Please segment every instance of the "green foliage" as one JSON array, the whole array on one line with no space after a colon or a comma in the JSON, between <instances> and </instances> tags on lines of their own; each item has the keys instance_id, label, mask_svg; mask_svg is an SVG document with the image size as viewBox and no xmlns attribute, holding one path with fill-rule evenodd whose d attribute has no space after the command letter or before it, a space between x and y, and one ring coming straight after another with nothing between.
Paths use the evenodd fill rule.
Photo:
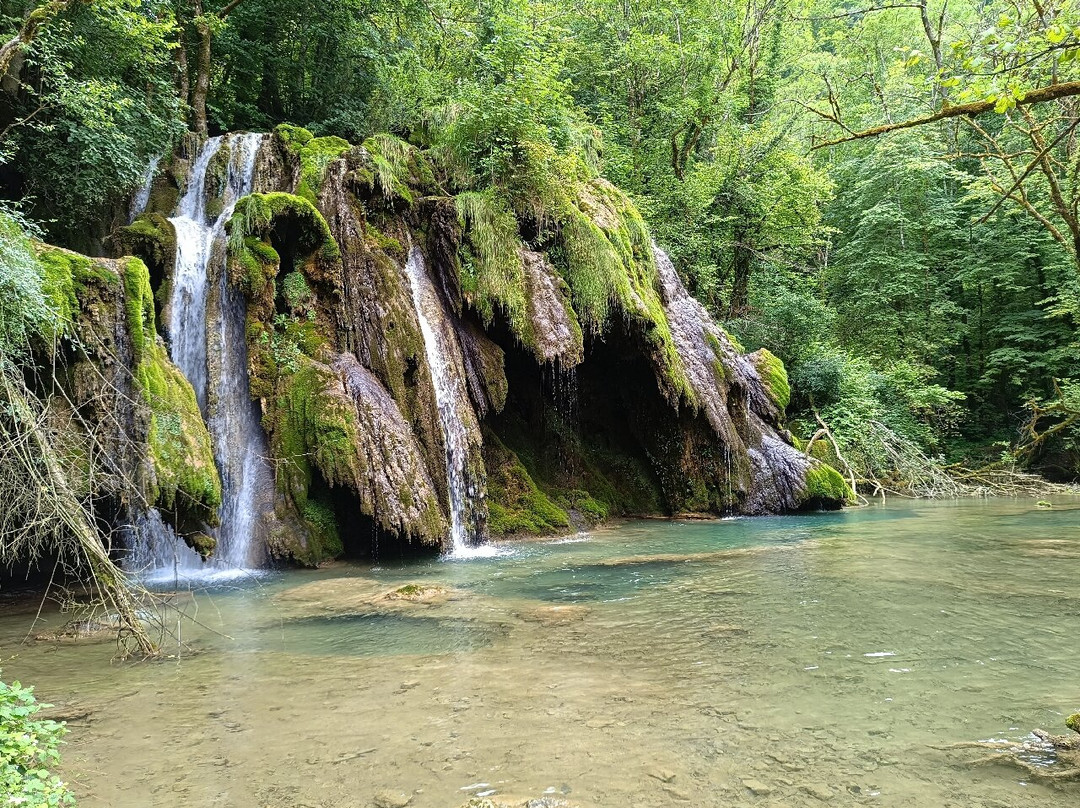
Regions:
<instances>
[{"instance_id":1,"label":"green foliage","mask_svg":"<svg viewBox=\"0 0 1080 808\"><path fill-rule=\"evenodd\" d=\"M942 438L955 428L961 412L958 403L964 396L934 383L932 369L905 362L895 362L880 371L870 359L854 357L835 350L823 349L821 353L798 364L793 370L791 378L797 405L805 410L813 409L829 426L840 445L844 458L862 475L884 479L892 473L895 459L881 440L883 429L931 455L940 455L943 450ZM801 429L807 435L817 430L816 420L808 419Z\"/></svg>"},{"instance_id":2,"label":"green foliage","mask_svg":"<svg viewBox=\"0 0 1080 808\"><path fill-rule=\"evenodd\" d=\"M31 242L21 222L0 208L0 355L16 356L26 351L32 338L46 330L56 317L69 319L72 312L69 296L61 293L53 300L52 289L47 286L42 266L38 261ZM63 311L59 310L58 303L63 305Z\"/></svg>"},{"instance_id":3,"label":"green foliage","mask_svg":"<svg viewBox=\"0 0 1080 808\"><path fill-rule=\"evenodd\" d=\"M136 3L131 0L104 0L92 3L74 3L42 29L29 48L19 94L4 93L5 123L14 122L0 134L0 158L23 178L22 193L34 201L34 211L43 219L56 219L49 229L53 235L68 235L78 243L85 235L85 223L97 221L103 206L120 200L139 184L150 157L165 153L184 129L173 85L172 40L175 34L172 12L163 2Z\"/></svg>"},{"instance_id":4,"label":"green foliage","mask_svg":"<svg viewBox=\"0 0 1080 808\"><path fill-rule=\"evenodd\" d=\"M17 681L10 684L0 681L0 793L8 806L24 805L37 807L75 805L75 800L65 783L48 770L60 763L59 746L68 730L64 724L36 717L43 707L51 706L39 704L34 697L32 688L24 687Z\"/></svg>"}]
</instances>

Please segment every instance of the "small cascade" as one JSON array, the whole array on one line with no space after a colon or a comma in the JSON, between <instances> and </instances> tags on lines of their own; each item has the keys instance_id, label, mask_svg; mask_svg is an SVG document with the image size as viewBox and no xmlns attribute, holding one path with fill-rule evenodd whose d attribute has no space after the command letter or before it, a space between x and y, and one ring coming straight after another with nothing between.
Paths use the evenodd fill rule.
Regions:
<instances>
[{"instance_id":1,"label":"small cascade","mask_svg":"<svg viewBox=\"0 0 1080 808\"><path fill-rule=\"evenodd\" d=\"M142 185L133 197L129 213L128 223L130 224L142 213L146 210L161 158L159 155L151 159L144 173Z\"/></svg>"},{"instance_id":2,"label":"small cascade","mask_svg":"<svg viewBox=\"0 0 1080 808\"><path fill-rule=\"evenodd\" d=\"M125 566L140 577L144 582L159 582L203 576L205 572L203 559L183 541L179 540L172 528L166 523L157 508L152 508L145 512L138 514L128 528L127 545L130 549L130 560Z\"/></svg>"},{"instance_id":3,"label":"small cascade","mask_svg":"<svg viewBox=\"0 0 1080 808\"><path fill-rule=\"evenodd\" d=\"M179 202L175 216L170 219L176 231L176 253L171 300L170 345L171 358L192 385L201 410L205 413L207 405L207 368L206 337L207 267L210 260L217 222L208 225L206 218L206 175L209 164L221 148L224 139L220 136L208 139L199 152L189 174L184 195Z\"/></svg>"},{"instance_id":4,"label":"small cascade","mask_svg":"<svg viewBox=\"0 0 1080 808\"><path fill-rule=\"evenodd\" d=\"M451 523L451 538L450 557L470 557L493 554L493 548L479 548L469 546L477 537L469 535L468 524L472 501L479 495L468 474L469 448L469 434L464 418L473 415L454 331L425 267L424 257L420 249L414 245L410 248L406 268L414 304L424 340L426 356L433 382L439 417L444 437Z\"/></svg>"},{"instance_id":5,"label":"small cascade","mask_svg":"<svg viewBox=\"0 0 1080 808\"><path fill-rule=\"evenodd\" d=\"M177 570L182 576L219 577L233 573L245 574L245 570L263 560L254 538L259 489L273 490L263 459L268 453L256 405L250 398L244 335L245 304L240 294L228 286L225 270L225 228L239 199L253 190L256 159L263 139L259 133L208 138L192 164L184 193L171 220L176 232L176 255L171 302L170 356L193 386L200 408L207 418L222 479L223 504L220 527L215 531L218 547L214 557L204 564L153 511L136 524L131 567L150 578L166 578ZM224 145L230 150L221 211L212 221L207 214L207 169ZM207 317L211 277L219 280L220 315L212 329ZM214 390L210 391L209 356L219 370Z\"/></svg>"}]
</instances>

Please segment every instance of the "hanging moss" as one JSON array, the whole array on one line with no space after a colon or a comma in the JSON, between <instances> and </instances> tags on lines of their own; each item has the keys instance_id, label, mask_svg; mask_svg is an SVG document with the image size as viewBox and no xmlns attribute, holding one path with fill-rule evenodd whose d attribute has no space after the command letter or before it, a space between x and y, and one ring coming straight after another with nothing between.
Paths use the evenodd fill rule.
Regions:
<instances>
[{"instance_id":1,"label":"hanging moss","mask_svg":"<svg viewBox=\"0 0 1080 808\"><path fill-rule=\"evenodd\" d=\"M124 296L126 317L133 350L133 358L137 366L143 359L147 347L153 345L156 339L156 329L154 299L148 271L144 263L136 258L126 258L123 266Z\"/></svg>"},{"instance_id":2,"label":"hanging moss","mask_svg":"<svg viewBox=\"0 0 1080 808\"><path fill-rule=\"evenodd\" d=\"M269 427L275 456L281 463L277 477L280 489L291 497L301 511L307 503L314 469L318 469L329 485L351 485L359 476L359 469L355 467L359 427L355 411L344 399L324 395L326 389L337 382L335 374L326 366L303 359L296 371L282 379L280 392L275 396Z\"/></svg>"},{"instance_id":3,"label":"hanging moss","mask_svg":"<svg viewBox=\"0 0 1080 808\"><path fill-rule=\"evenodd\" d=\"M400 202L406 207L414 206L416 200L415 191L424 194L434 192L437 187L433 169L429 160L414 146L392 135L383 133L368 138L362 145L363 154L366 158L356 177L361 185L366 185L368 192L373 195L378 194L388 203Z\"/></svg>"},{"instance_id":4,"label":"hanging moss","mask_svg":"<svg viewBox=\"0 0 1080 808\"><path fill-rule=\"evenodd\" d=\"M463 296L480 314L485 324L490 325L497 307L506 314L512 330L522 344L530 345L526 283L517 221L513 213L495 194L495 189L489 188L482 192L465 192L454 198L459 218L466 235L468 249L463 256L461 282Z\"/></svg>"},{"instance_id":5,"label":"hanging moss","mask_svg":"<svg viewBox=\"0 0 1080 808\"><path fill-rule=\"evenodd\" d=\"M790 401L790 387L786 369L782 361L768 350L763 348L750 355L750 358L754 365L765 386L770 399L783 414Z\"/></svg>"},{"instance_id":6,"label":"hanging moss","mask_svg":"<svg viewBox=\"0 0 1080 808\"><path fill-rule=\"evenodd\" d=\"M611 316L616 312L635 323L654 350L662 367L669 397L694 402L694 393L682 370L678 354L658 291L658 273L648 228L633 203L623 192L605 180L596 179L579 186L576 204L570 208L560 227L559 250L575 310L583 326L595 334L603 333Z\"/></svg>"},{"instance_id":7,"label":"hanging moss","mask_svg":"<svg viewBox=\"0 0 1080 808\"><path fill-rule=\"evenodd\" d=\"M324 217L310 200L293 194L275 192L265 194L255 193L241 198L237 203L228 225L230 253L239 256L248 245L244 241L250 237L265 238L279 217L289 217L295 225L295 230L298 235L297 250L301 254L319 251L323 257L330 259L340 259L340 251Z\"/></svg>"}]
</instances>

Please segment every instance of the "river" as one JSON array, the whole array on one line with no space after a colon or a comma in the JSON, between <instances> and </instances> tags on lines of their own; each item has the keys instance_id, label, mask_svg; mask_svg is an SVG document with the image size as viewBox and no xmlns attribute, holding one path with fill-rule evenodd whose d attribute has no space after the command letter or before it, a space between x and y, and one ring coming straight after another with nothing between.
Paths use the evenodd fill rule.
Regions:
<instances>
[{"instance_id":1,"label":"river","mask_svg":"<svg viewBox=\"0 0 1080 808\"><path fill-rule=\"evenodd\" d=\"M365 806L398 794L416 808L455 808L477 794L559 797L583 806L814 806L828 804L994 808L1060 806L1071 798L1006 766L972 766L989 752L943 748L989 738L1021 740L1036 726L1063 733L1063 716L1080 709L1076 640L1080 633L1080 499L1041 511L1025 500L901 503L798 516L710 521L631 521L562 540L509 543L504 556L463 561L379 559L378 564L336 564L320 570L273 573L211 591L175 594L168 651L181 658L151 663L113 663L109 643L21 642L38 605L9 603L0 617L0 652L5 678L36 684L38 698L91 711L71 724L62 771L85 806L265 806L273 808ZM434 596L419 602L382 596L409 583ZM70 617L46 610L33 632L54 628Z\"/></svg>"}]
</instances>

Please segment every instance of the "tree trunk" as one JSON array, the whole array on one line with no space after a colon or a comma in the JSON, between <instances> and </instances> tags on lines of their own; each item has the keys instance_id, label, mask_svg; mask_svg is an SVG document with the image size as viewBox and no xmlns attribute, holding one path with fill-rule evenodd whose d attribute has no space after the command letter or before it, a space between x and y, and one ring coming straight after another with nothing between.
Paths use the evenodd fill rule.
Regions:
<instances>
[{"instance_id":1,"label":"tree trunk","mask_svg":"<svg viewBox=\"0 0 1080 808\"><path fill-rule=\"evenodd\" d=\"M177 89L178 95L182 103L188 105L190 98L190 81L189 64L187 50L181 38L181 40L175 52L175 56L177 73Z\"/></svg>"},{"instance_id":2,"label":"tree trunk","mask_svg":"<svg viewBox=\"0 0 1080 808\"><path fill-rule=\"evenodd\" d=\"M195 19L195 26L198 37L198 53L197 57L195 83L191 90L192 126L194 132L200 136L206 136L208 132L207 113L206 105L210 82L211 60L211 32L209 24L200 16Z\"/></svg>"},{"instance_id":3,"label":"tree trunk","mask_svg":"<svg viewBox=\"0 0 1080 808\"><path fill-rule=\"evenodd\" d=\"M735 234L735 240L733 264L733 277L731 295L729 300L728 315L731 318L742 316L749 308L748 294L752 260L752 252L744 245L743 240L746 234L738 229Z\"/></svg>"}]
</instances>

